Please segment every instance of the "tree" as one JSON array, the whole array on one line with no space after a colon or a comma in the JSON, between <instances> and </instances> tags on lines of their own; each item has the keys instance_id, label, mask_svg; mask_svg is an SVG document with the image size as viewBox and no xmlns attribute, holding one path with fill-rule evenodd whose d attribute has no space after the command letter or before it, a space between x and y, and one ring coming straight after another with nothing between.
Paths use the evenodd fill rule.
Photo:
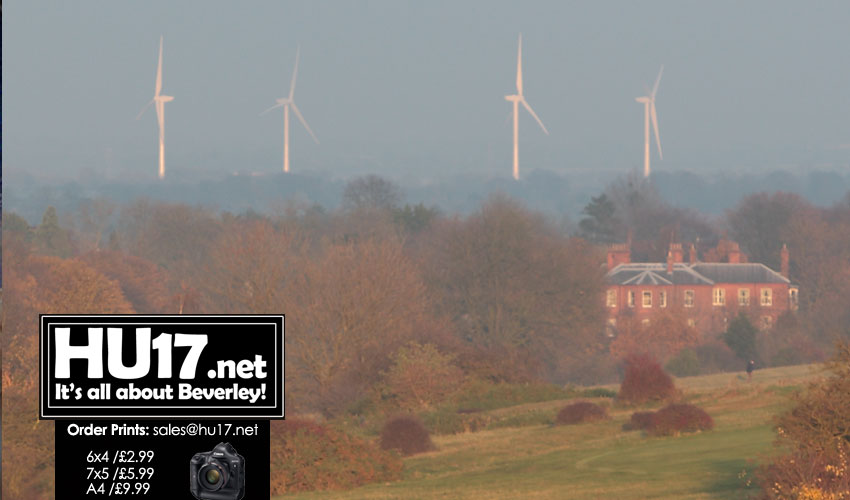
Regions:
<instances>
[{"instance_id":1,"label":"tree","mask_svg":"<svg viewBox=\"0 0 850 500\"><path fill-rule=\"evenodd\" d=\"M632 353L645 352L662 363L666 363L670 358L686 348L696 346L700 340L699 332L687 323L687 317L680 311L670 311L657 312L650 319L649 324L644 325L635 318L630 321L625 318L618 324L618 334L609 347L611 354L618 359L623 359Z\"/></svg>"},{"instance_id":2,"label":"tree","mask_svg":"<svg viewBox=\"0 0 850 500\"><path fill-rule=\"evenodd\" d=\"M772 194L764 193L753 194L746 197L733 209L727 213L726 218L731 238L739 243L752 262L762 263L773 269L780 269L780 249L786 241L786 227L793 214L809 210L812 208L807 202L794 193L778 192Z\"/></svg>"},{"instance_id":3,"label":"tree","mask_svg":"<svg viewBox=\"0 0 850 500\"><path fill-rule=\"evenodd\" d=\"M342 199L343 209L348 211L369 210L387 211L396 208L401 198L400 190L395 184L381 177L374 175L360 176L348 182L343 192Z\"/></svg>"},{"instance_id":4,"label":"tree","mask_svg":"<svg viewBox=\"0 0 850 500\"><path fill-rule=\"evenodd\" d=\"M795 396L796 405L777 419L777 447L790 453L780 456L759 470L764 499L807 498L842 498L850 489L850 428L847 424L847 416L850 412L850 345L845 343L838 346L835 356L827 366L833 375L827 379L813 383L804 394Z\"/></svg>"},{"instance_id":5,"label":"tree","mask_svg":"<svg viewBox=\"0 0 850 500\"><path fill-rule=\"evenodd\" d=\"M426 408L441 402L458 388L462 384L463 372L453 362L455 356L440 353L435 345L411 342L399 348L392 356L392 365L383 375L387 392L400 407L408 409Z\"/></svg>"},{"instance_id":6,"label":"tree","mask_svg":"<svg viewBox=\"0 0 850 500\"><path fill-rule=\"evenodd\" d=\"M280 313L287 310L286 290L300 285L295 283L302 271L300 267L303 261L304 243L296 231L278 231L267 220L250 220L234 219L226 224L224 229L211 247L209 258L201 278L197 280L207 309L217 312L267 314Z\"/></svg>"},{"instance_id":7,"label":"tree","mask_svg":"<svg viewBox=\"0 0 850 500\"><path fill-rule=\"evenodd\" d=\"M433 315L423 282L415 266L404 254L402 244L396 240L370 240L328 244L300 265L298 281L288 288L287 297L291 297L290 307L298 313L287 318L287 387L301 394L300 404L332 414L363 394L366 388L380 379L380 373L389 366L389 356L407 341L440 334L442 327L438 318Z\"/></svg>"},{"instance_id":8,"label":"tree","mask_svg":"<svg viewBox=\"0 0 850 500\"><path fill-rule=\"evenodd\" d=\"M740 312L730 323L723 335L723 339L727 346L742 360L753 360L757 359L758 355L756 348L756 337L757 331L745 313Z\"/></svg>"},{"instance_id":9,"label":"tree","mask_svg":"<svg viewBox=\"0 0 850 500\"><path fill-rule=\"evenodd\" d=\"M34 241L37 250L40 254L62 257L70 257L73 253L73 247L68 232L60 226L56 210L53 206L48 206L43 215L42 222L35 230Z\"/></svg>"},{"instance_id":10,"label":"tree","mask_svg":"<svg viewBox=\"0 0 850 500\"><path fill-rule=\"evenodd\" d=\"M429 285L440 302L440 306L452 319L460 339L473 356L462 356L461 363L490 378L512 380L553 376L571 361L601 349L602 304L598 298L602 291L602 271L598 265L599 258L584 240L564 238L539 216L526 210L507 197L493 197L479 211L464 220L447 220L438 225L424 259Z\"/></svg>"},{"instance_id":11,"label":"tree","mask_svg":"<svg viewBox=\"0 0 850 500\"><path fill-rule=\"evenodd\" d=\"M86 264L118 284L124 296L131 304L135 312L143 314L152 314L173 313L177 312L177 305L171 299L174 294L171 286L171 278L162 268L142 258L131 256L119 251L109 250L102 251L92 251L80 256L78 260Z\"/></svg>"},{"instance_id":12,"label":"tree","mask_svg":"<svg viewBox=\"0 0 850 500\"><path fill-rule=\"evenodd\" d=\"M591 242L599 244L608 244L616 242L617 238L617 234L621 233L621 222L615 217L616 207L604 192L601 196L591 198L591 202L586 205L582 213L588 216L579 222L580 236Z\"/></svg>"}]
</instances>

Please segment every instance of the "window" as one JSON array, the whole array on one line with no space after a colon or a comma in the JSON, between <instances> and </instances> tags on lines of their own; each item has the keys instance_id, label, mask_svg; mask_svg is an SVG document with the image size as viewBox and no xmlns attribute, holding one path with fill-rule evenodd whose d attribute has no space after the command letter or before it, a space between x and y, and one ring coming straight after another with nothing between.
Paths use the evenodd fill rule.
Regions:
<instances>
[{"instance_id":1,"label":"window","mask_svg":"<svg viewBox=\"0 0 850 500\"><path fill-rule=\"evenodd\" d=\"M684 295L684 306L687 307L693 307L694 305L694 297L695 293L694 290L685 290Z\"/></svg>"},{"instance_id":2,"label":"window","mask_svg":"<svg viewBox=\"0 0 850 500\"><path fill-rule=\"evenodd\" d=\"M760 292L760 296L761 298L760 302L761 306L772 306L772 289L768 288L762 288Z\"/></svg>"},{"instance_id":3,"label":"window","mask_svg":"<svg viewBox=\"0 0 850 500\"><path fill-rule=\"evenodd\" d=\"M652 306L652 292L650 291L643 291L642 294L642 307L649 308L653 307Z\"/></svg>"},{"instance_id":4,"label":"window","mask_svg":"<svg viewBox=\"0 0 850 500\"><path fill-rule=\"evenodd\" d=\"M725 305L725 289L721 288L713 288L713 306L721 306Z\"/></svg>"},{"instance_id":5,"label":"window","mask_svg":"<svg viewBox=\"0 0 850 500\"><path fill-rule=\"evenodd\" d=\"M796 310L798 306L798 289L796 288L790 288L789 291L789 303L790 307L792 310Z\"/></svg>"},{"instance_id":6,"label":"window","mask_svg":"<svg viewBox=\"0 0 850 500\"><path fill-rule=\"evenodd\" d=\"M647 327L645 326L649 326L650 322L651 321L647 318L643 319L641 321L642 326Z\"/></svg>"},{"instance_id":7,"label":"window","mask_svg":"<svg viewBox=\"0 0 850 500\"><path fill-rule=\"evenodd\" d=\"M761 328L764 330L771 328L772 324L772 317L770 316L762 316L761 319Z\"/></svg>"},{"instance_id":8,"label":"window","mask_svg":"<svg viewBox=\"0 0 850 500\"><path fill-rule=\"evenodd\" d=\"M634 307L635 305L635 292L631 290L630 290L627 295L628 301L628 307Z\"/></svg>"},{"instance_id":9,"label":"window","mask_svg":"<svg viewBox=\"0 0 850 500\"><path fill-rule=\"evenodd\" d=\"M606 333L609 338L612 338L616 336L616 318L610 318L607 320Z\"/></svg>"},{"instance_id":10,"label":"window","mask_svg":"<svg viewBox=\"0 0 850 500\"><path fill-rule=\"evenodd\" d=\"M738 302L739 306L750 306L750 290L747 288L738 288Z\"/></svg>"},{"instance_id":11,"label":"window","mask_svg":"<svg viewBox=\"0 0 850 500\"><path fill-rule=\"evenodd\" d=\"M663 308L667 307L667 295L665 291L661 291L659 295L659 306Z\"/></svg>"},{"instance_id":12,"label":"window","mask_svg":"<svg viewBox=\"0 0 850 500\"><path fill-rule=\"evenodd\" d=\"M616 307L617 303L617 290L615 289L609 289L608 291L607 289L606 303L607 307Z\"/></svg>"},{"instance_id":13,"label":"window","mask_svg":"<svg viewBox=\"0 0 850 500\"><path fill-rule=\"evenodd\" d=\"M688 326L693 328L694 327L696 326L696 323L695 319L691 318L688 318L687 321Z\"/></svg>"}]
</instances>

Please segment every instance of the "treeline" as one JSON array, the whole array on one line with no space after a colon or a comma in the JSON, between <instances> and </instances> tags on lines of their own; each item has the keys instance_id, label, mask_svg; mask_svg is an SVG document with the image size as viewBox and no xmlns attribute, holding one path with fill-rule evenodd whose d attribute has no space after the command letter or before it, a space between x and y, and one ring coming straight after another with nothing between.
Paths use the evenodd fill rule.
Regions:
<instances>
[{"instance_id":1,"label":"treeline","mask_svg":"<svg viewBox=\"0 0 850 500\"><path fill-rule=\"evenodd\" d=\"M750 195L719 220L668 205L643 181L625 179L592 200L575 234L505 196L492 196L469 216L452 216L423 205L401 205L398 187L372 175L347 184L338 210L329 211L314 205L285 204L273 215L219 212L186 205L138 200L121 206L107 201L86 202L69 214L48 208L37 226L10 212L3 216L4 319L2 336L4 409L3 495L7 498L47 498L52 487L52 425L37 420L38 315L42 313L286 313L286 351L287 413L332 416L366 406L420 407L435 404L463 385L546 381L558 383L611 381L616 378L620 352L604 333L605 244L632 236L637 258L661 261L671 238L711 245L725 234L739 242L752 259L777 268L778 251L784 242L791 251L792 280L800 284L801 313L776 325L774 336L757 339L767 358L791 352L794 363L819 358L835 338L850 336L850 201L824 210L794 195L782 193ZM705 339L683 335L675 317L656 336L651 332L640 342L671 359Z\"/></svg>"}]
</instances>

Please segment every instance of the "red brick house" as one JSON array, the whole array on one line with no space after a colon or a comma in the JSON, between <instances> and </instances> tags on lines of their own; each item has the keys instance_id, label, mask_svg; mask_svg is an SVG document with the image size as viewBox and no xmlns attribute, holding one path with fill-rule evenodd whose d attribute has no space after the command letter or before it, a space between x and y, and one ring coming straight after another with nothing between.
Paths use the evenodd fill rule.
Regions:
<instances>
[{"instance_id":1,"label":"red brick house","mask_svg":"<svg viewBox=\"0 0 850 500\"><path fill-rule=\"evenodd\" d=\"M705 253L707 257L722 255L725 262L698 262L695 247L690 245L688 262L683 261L684 253L681 243L671 244L666 263L632 263L628 245L613 245L608 252L607 288L605 302L608 313L608 335L616 336L618 322L626 318L638 319L644 324L651 323L652 314L662 311L676 311L685 315L689 324L704 334L724 331L728 322L741 311L747 313L757 327L768 330L782 314L797 307L798 289L788 278L788 250L784 245L781 251L781 271L777 272L760 263L749 263L736 243L723 240L717 248Z\"/></svg>"}]
</instances>

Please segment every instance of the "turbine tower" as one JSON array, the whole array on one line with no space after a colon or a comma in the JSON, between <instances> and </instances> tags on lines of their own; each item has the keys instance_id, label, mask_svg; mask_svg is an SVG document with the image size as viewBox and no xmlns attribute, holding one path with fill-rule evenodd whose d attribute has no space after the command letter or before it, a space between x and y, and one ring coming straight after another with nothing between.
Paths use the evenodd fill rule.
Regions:
<instances>
[{"instance_id":1,"label":"turbine tower","mask_svg":"<svg viewBox=\"0 0 850 500\"><path fill-rule=\"evenodd\" d=\"M163 179L165 174L164 155L164 104L173 100L173 96L160 95L162 87L162 54L163 38L161 35L159 53L159 57L155 89L155 94L153 98L142 110L137 117L137 121L142 116L151 103L155 103L158 122L159 126L159 168L158 175L160 179Z\"/></svg>"},{"instance_id":2,"label":"turbine tower","mask_svg":"<svg viewBox=\"0 0 850 500\"><path fill-rule=\"evenodd\" d=\"M284 107L284 140L283 163L283 172L289 173L289 111L291 107L304 127L310 134L315 142L319 144L318 139L308 125L305 119L297 107L294 101L294 93L296 81L300 48L296 51L295 65L288 97L276 99L276 104L259 114L262 115L276 108L280 107Z\"/></svg>"},{"instance_id":3,"label":"turbine tower","mask_svg":"<svg viewBox=\"0 0 850 500\"><path fill-rule=\"evenodd\" d=\"M658 152L659 154L659 159L663 160L658 127L657 116L655 105L655 98L663 71L663 65L662 65L652 90L648 96L637 97L636 101L644 104L645 112L645 116L644 123L645 127L644 140L644 177L648 178L650 174L650 117L653 125Z\"/></svg>"},{"instance_id":4,"label":"turbine tower","mask_svg":"<svg viewBox=\"0 0 850 500\"><path fill-rule=\"evenodd\" d=\"M529 113L533 116L544 132L548 135L548 132L542 122L524 98L522 80L522 64L521 60L522 48L521 32L519 38L519 42L517 66L517 80L516 78L517 93L513 95L506 95L505 99L513 103L513 176L515 180L519 180L518 149L518 114L519 110L518 106L521 102Z\"/></svg>"}]
</instances>

